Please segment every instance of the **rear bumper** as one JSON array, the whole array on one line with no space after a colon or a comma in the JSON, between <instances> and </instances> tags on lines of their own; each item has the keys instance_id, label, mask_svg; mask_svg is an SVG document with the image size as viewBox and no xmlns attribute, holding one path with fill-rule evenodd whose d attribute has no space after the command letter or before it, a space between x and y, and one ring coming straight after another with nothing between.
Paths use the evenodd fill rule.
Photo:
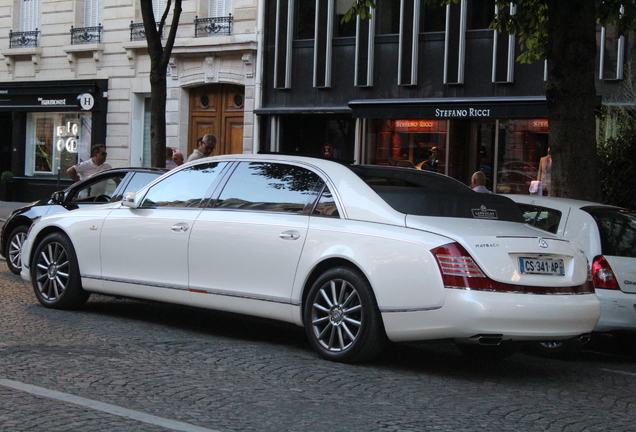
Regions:
<instances>
[{"instance_id":1,"label":"rear bumper","mask_svg":"<svg viewBox=\"0 0 636 432\"><path fill-rule=\"evenodd\" d=\"M392 341L410 341L444 339L470 339L480 335L500 335L502 340L530 341L567 339L591 332L597 324L601 309L597 296L593 294L571 295L551 295L515 294L449 289L446 289L445 303L440 309L424 311L402 312L388 312L382 314L387 334Z\"/></svg>"},{"instance_id":2,"label":"rear bumper","mask_svg":"<svg viewBox=\"0 0 636 432\"><path fill-rule=\"evenodd\" d=\"M600 319L594 331L605 332L621 330L636 331L636 294L625 293L618 290L611 290L597 289L596 293L600 301L602 310Z\"/></svg>"}]
</instances>

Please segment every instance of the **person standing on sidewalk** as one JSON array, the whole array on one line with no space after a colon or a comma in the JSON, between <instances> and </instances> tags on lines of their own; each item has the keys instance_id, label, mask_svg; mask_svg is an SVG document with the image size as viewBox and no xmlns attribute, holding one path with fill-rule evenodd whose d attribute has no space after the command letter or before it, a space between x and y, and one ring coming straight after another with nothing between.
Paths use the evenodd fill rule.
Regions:
<instances>
[{"instance_id":1,"label":"person standing on sidewalk","mask_svg":"<svg viewBox=\"0 0 636 432\"><path fill-rule=\"evenodd\" d=\"M75 182L82 180L96 173L113 168L110 164L106 162L107 153L106 153L104 144L95 144L91 149L91 157L90 159L70 167L67 171L67 173L71 179Z\"/></svg>"}]
</instances>

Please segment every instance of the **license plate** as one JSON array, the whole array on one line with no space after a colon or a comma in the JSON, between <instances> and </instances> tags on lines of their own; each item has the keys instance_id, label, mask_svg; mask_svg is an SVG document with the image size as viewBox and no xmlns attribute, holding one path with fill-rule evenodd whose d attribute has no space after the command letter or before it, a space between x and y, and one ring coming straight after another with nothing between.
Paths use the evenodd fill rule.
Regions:
<instances>
[{"instance_id":1,"label":"license plate","mask_svg":"<svg viewBox=\"0 0 636 432\"><path fill-rule=\"evenodd\" d=\"M522 274L536 274L560 276L564 276L564 267L562 259L546 259L524 258L519 258L520 268Z\"/></svg>"}]
</instances>

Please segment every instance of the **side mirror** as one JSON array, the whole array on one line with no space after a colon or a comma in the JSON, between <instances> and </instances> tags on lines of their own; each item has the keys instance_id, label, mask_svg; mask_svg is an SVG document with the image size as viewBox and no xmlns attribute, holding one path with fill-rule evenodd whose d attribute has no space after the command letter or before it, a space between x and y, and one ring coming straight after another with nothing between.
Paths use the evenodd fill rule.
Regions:
<instances>
[{"instance_id":1,"label":"side mirror","mask_svg":"<svg viewBox=\"0 0 636 432\"><path fill-rule=\"evenodd\" d=\"M55 204L62 204L64 201L65 195L63 191L56 191L58 192L54 192L51 197L51 201Z\"/></svg>"},{"instance_id":2,"label":"side mirror","mask_svg":"<svg viewBox=\"0 0 636 432\"><path fill-rule=\"evenodd\" d=\"M123 206L125 206L131 208L137 208L136 201L136 192L126 192L121 202Z\"/></svg>"}]
</instances>

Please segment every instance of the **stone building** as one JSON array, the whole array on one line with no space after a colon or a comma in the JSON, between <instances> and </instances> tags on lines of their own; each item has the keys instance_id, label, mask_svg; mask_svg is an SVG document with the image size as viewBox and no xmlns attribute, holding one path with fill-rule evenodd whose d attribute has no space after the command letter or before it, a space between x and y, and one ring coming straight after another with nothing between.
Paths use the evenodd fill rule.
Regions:
<instances>
[{"instance_id":1,"label":"stone building","mask_svg":"<svg viewBox=\"0 0 636 432\"><path fill-rule=\"evenodd\" d=\"M16 180L16 200L24 201L47 197L69 183L66 173L68 167L89 157L90 145L98 143L106 143L109 163L114 166L150 166L149 133L150 67L139 0L108 1L104 0L7 0L0 8L0 71L0 171L12 171ZM206 133L214 133L219 140L215 154L251 152L254 147L253 112L256 94L256 57L258 41L256 0L184 0L176 41L167 72L167 145L187 155L193 150L197 138ZM165 10L165 0L152 0L156 18ZM172 13L163 34L168 34Z\"/></svg>"}]
</instances>

